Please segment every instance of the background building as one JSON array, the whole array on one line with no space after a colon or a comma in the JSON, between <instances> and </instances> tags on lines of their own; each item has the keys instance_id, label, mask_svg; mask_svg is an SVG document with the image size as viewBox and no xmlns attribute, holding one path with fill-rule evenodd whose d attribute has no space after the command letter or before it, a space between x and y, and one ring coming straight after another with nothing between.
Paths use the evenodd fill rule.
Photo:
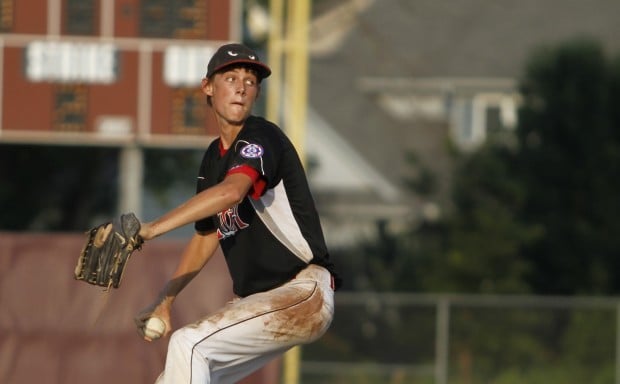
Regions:
<instances>
[{"instance_id":1,"label":"background building","mask_svg":"<svg viewBox=\"0 0 620 384\"><path fill-rule=\"evenodd\" d=\"M310 175L326 226L330 228L327 235L334 246L343 246L376 236L376 222L383 221L395 232L420 219L432 219L450 207L450 188L453 150L466 151L475 149L491 135L504 134L510 135L517 123L519 102L518 83L527 58L535 49L574 38L587 37L599 40L609 52L618 52L620 27L616 16L620 10L620 3L612 0L474 1L393 0L335 0L316 2L310 33L310 121L308 125L308 153L313 165ZM414 197L406 181L419 176L425 171L434 176L436 190L431 195ZM417 160L416 166L409 160L412 154Z\"/></svg>"}]
</instances>

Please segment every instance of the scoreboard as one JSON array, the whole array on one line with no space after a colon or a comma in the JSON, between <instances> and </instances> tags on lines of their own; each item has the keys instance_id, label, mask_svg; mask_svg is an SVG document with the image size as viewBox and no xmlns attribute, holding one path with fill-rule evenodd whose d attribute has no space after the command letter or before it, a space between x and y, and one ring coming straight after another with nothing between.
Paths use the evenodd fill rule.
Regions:
<instances>
[{"instance_id":1,"label":"scoreboard","mask_svg":"<svg viewBox=\"0 0 620 384\"><path fill-rule=\"evenodd\" d=\"M210 113L206 113L206 100L199 87L209 59L219 45L225 42L238 39L240 35L240 11L236 0L0 0L0 143L43 143L105 145L122 145L136 143L145 146L168 146L189 147L202 146L215 135L216 129Z\"/></svg>"}]
</instances>

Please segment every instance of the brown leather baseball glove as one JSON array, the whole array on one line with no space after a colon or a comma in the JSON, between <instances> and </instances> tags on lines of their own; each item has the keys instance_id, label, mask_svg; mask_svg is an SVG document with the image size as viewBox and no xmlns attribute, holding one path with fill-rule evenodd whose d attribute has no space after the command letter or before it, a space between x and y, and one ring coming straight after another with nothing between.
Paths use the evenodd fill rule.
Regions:
<instances>
[{"instance_id":1,"label":"brown leather baseball glove","mask_svg":"<svg viewBox=\"0 0 620 384\"><path fill-rule=\"evenodd\" d=\"M134 251L141 249L144 240L138 235L141 227L140 222L133 213L122 214L119 219L95 227L86 233L86 243L80 254L74 273L77 280L81 280L92 285L103 286L108 291L110 287L118 288L127 262Z\"/></svg>"}]
</instances>

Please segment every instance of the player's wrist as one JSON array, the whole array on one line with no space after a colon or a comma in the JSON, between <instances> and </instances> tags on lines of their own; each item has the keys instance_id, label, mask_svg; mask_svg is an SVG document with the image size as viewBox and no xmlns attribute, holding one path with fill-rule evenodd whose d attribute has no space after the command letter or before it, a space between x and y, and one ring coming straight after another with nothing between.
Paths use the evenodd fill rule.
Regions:
<instances>
[{"instance_id":1,"label":"player's wrist","mask_svg":"<svg viewBox=\"0 0 620 384\"><path fill-rule=\"evenodd\" d=\"M169 315L172 310L172 306L175 299L175 297L173 296L162 294L159 298L159 303L157 304L153 313L161 317L165 317Z\"/></svg>"},{"instance_id":2,"label":"player's wrist","mask_svg":"<svg viewBox=\"0 0 620 384\"><path fill-rule=\"evenodd\" d=\"M153 224L149 222L144 222L146 223L141 223L141 227L140 229L139 236L144 240L150 240L156 237L157 236L155 232L155 230Z\"/></svg>"}]
</instances>

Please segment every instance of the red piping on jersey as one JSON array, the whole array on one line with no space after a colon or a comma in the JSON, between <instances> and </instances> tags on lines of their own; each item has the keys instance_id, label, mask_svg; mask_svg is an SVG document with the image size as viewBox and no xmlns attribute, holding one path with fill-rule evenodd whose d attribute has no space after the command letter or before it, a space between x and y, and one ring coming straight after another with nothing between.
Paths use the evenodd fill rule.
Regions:
<instances>
[{"instance_id":1,"label":"red piping on jersey","mask_svg":"<svg viewBox=\"0 0 620 384\"><path fill-rule=\"evenodd\" d=\"M231 174L238 173L242 173L248 176L252 179L253 186L249 192L249 196L255 200L258 200L263 193L265 189L267 184L265 179L261 177L261 176L257 170L249 166L245 165L240 165L242 166L235 167L231 169L227 172L227 176ZM221 139L218 144L220 156L223 157L228 151L228 149L224 148Z\"/></svg>"},{"instance_id":2,"label":"red piping on jersey","mask_svg":"<svg viewBox=\"0 0 620 384\"><path fill-rule=\"evenodd\" d=\"M221 140L220 139L218 147L219 149L220 157L223 157L227 152L229 150L224 148Z\"/></svg>"},{"instance_id":3,"label":"red piping on jersey","mask_svg":"<svg viewBox=\"0 0 620 384\"><path fill-rule=\"evenodd\" d=\"M248 194L252 198L255 200L259 199L263 193L267 185L267 183L265 179L261 177L261 176L257 170L247 165L241 165L231 169L227 172L227 176L232 174L241 173L249 176L252 180L253 185Z\"/></svg>"}]
</instances>

